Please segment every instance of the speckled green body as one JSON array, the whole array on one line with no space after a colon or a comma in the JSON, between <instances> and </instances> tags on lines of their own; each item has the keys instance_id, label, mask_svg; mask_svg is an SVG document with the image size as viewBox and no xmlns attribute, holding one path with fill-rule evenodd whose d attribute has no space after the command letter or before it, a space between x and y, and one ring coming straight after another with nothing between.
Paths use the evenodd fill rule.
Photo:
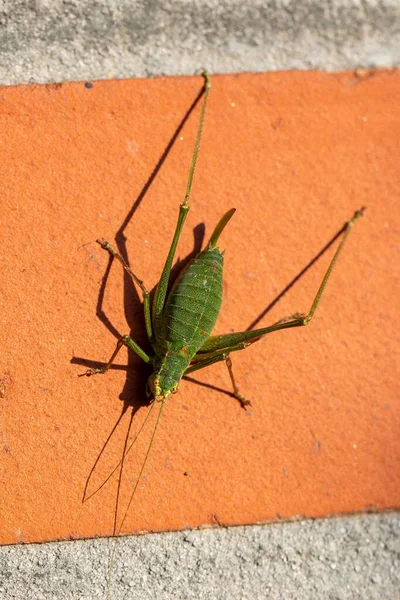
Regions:
<instances>
[{"instance_id":1,"label":"speckled green body","mask_svg":"<svg viewBox=\"0 0 400 600\"><path fill-rule=\"evenodd\" d=\"M193 358L209 337L217 319L221 308L223 288L223 253L217 248L204 250L191 260L175 282L169 294L165 305L161 323L161 334L156 356L154 360L154 370L163 382L164 389L172 389L180 380L190 364Z\"/></svg>"},{"instance_id":2,"label":"speckled green body","mask_svg":"<svg viewBox=\"0 0 400 600\"><path fill-rule=\"evenodd\" d=\"M219 314L222 302L223 272L223 255L217 247L213 249L201 252L193 259L189 263L177 279L169 295L166 303L162 321L162 338L173 345L177 343L187 346L190 357L194 356L210 335Z\"/></svg>"}]
</instances>

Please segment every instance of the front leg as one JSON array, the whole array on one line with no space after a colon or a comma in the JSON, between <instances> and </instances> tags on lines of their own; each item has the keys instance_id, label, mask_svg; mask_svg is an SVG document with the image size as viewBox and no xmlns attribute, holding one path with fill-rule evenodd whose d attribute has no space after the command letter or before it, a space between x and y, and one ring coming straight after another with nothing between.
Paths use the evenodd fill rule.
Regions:
<instances>
[{"instance_id":1,"label":"front leg","mask_svg":"<svg viewBox=\"0 0 400 600\"><path fill-rule=\"evenodd\" d=\"M149 341L152 342L154 337L152 327L150 305L150 295L142 280L138 277L135 274L132 270L126 263L120 254L115 250L111 244L102 238L96 240L103 249L109 252L109 254L120 262L123 268L130 276L135 283L141 288L143 296L143 302L145 323L146 331Z\"/></svg>"}]
</instances>

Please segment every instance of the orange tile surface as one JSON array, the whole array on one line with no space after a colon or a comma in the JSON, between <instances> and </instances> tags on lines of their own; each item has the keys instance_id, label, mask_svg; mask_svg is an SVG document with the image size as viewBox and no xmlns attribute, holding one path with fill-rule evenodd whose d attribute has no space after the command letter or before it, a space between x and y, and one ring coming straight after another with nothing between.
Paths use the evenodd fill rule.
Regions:
<instances>
[{"instance_id":1,"label":"orange tile surface","mask_svg":"<svg viewBox=\"0 0 400 600\"><path fill-rule=\"evenodd\" d=\"M244 330L323 247L357 208L367 204L368 211L355 227L312 324L307 328L276 333L231 358L242 391L254 404L247 414L227 393L231 385L223 363L197 373L194 381L183 381L178 394L168 401L150 458L123 531L164 531L210 524L232 524L400 507L398 352L400 135L400 80L399 71L329 74L300 72L214 77L190 211L178 250L180 259L187 257L205 229L207 237L221 215L233 205L238 209L221 238L226 260L223 308L215 331ZM148 373L138 358L131 357L128 372L126 351L121 352L118 365L105 376L77 378L87 367L110 358L117 336L133 329L136 340L145 339L140 299L115 263L101 289L109 258L94 241L98 237L125 239L130 264L151 288L156 284L167 252L184 192L200 106L192 112L150 186L145 185L203 84L201 77L102 82L2 88L0 92L1 254L0 460L1 542L37 541L111 534L116 493L115 478L82 505L83 488L99 453L103 451L90 479L89 493L97 488L120 458L131 412L130 406L107 443L127 400L137 409L131 435L145 416L144 382ZM331 256L330 249L261 321L267 325L294 311L307 311ZM126 504L150 429L127 460L120 501L121 510ZM97 317L96 305L105 291Z\"/></svg>"}]
</instances>

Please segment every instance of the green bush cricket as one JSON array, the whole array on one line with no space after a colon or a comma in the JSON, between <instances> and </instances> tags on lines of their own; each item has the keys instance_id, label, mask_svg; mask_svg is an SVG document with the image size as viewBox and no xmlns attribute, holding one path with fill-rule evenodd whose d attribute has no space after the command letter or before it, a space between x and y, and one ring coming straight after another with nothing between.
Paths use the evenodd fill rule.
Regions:
<instances>
[{"instance_id":1,"label":"green bush cricket","mask_svg":"<svg viewBox=\"0 0 400 600\"><path fill-rule=\"evenodd\" d=\"M184 200L180 207L176 228L164 267L152 302L143 281L136 276L118 252L104 239L97 240L103 249L120 262L125 270L142 291L146 332L152 351L149 355L128 335L121 337L109 361L104 367L91 369L82 374L88 376L106 372L124 344L153 369L146 386L146 394L152 401L145 423L154 405L159 404L159 411L150 440L125 513L116 535L120 533L146 464L160 420L163 407L168 397L177 392L182 377L221 361L227 366L233 390L233 395L245 409L250 403L240 393L234 377L230 354L243 349L271 332L308 325L312 319L333 269L354 224L363 214L364 208L358 210L343 228L343 237L331 261L307 314L294 314L270 326L241 332L218 335L211 334L221 308L223 283L223 254L217 246L219 238L235 211L231 208L218 222L205 248L183 268L169 292L170 274L179 238L188 213L192 184L198 156L206 109L211 83L209 74L204 72L204 95ZM138 436L134 440L125 453L129 452ZM123 463L124 457L111 474ZM143 430L144 422L137 435Z\"/></svg>"}]
</instances>

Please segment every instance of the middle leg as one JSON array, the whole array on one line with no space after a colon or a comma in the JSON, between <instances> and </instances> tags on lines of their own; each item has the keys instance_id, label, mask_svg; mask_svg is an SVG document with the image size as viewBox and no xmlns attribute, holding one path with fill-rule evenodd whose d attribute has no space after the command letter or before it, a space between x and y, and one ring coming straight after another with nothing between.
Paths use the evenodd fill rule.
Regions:
<instances>
[{"instance_id":1,"label":"middle leg","mask_svg":"<svg viewBox=\"0 0 400 600\"><path fill-rule=\"evenodd\" d=\"M233 395L239 402L244 409L247 406L251 405L250 401L246 400L242 394L241 394L234 378L232 363L229 352L240 350L246 348L249 343L241 343L219 352L207 353L203 355L199 354L194 359L195 363L186 370L185 375L187 375L196 371L207 367L218 362L225 361L231 381L233 389Z\"/></svg>"},{"instance_id":2,"label":"middle leg","mask_svg":"<svg viewBox=\"0 0 400 600\"><path fill-rule=\"evenodd\" d=\"M105 366L100 368L95 368L89 369L84 373L83 373L78 376L90 376L96 374L102 374L108 371L108 370L114 361L122 346L125 345L136 353L143 361L147 363L151 363L152 359L129 335L125 335L118 339L117 345L111 357Z\"/></svg>"}]
</instances>

